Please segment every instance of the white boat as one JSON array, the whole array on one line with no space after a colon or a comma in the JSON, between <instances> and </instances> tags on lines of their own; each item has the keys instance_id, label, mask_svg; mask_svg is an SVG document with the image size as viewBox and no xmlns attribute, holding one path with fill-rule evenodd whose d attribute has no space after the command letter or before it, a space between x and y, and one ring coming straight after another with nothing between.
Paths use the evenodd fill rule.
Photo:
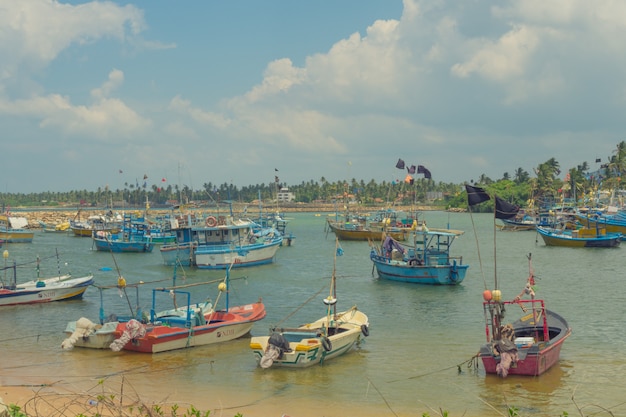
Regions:
<instances>
[{"instance_id":1,"label":"white boat","mask_svg":"<svg viewBox=\"0 0 626 417\"><path fill-rule=\"evenodd\" d=\"M15 284L15 274L16 264L12 266L3 268L5 271L10 268L14 269L14 276L11 283L3 283L0 287L0 306L41 303L81 298L88 287L95 281L92 274L77 278L67 275L50 278L34 280L19 284Z\"/></svg>"},{"instance_id":2,"label":"white boat","mask_svg":"<svg viewBox=\"0 0 626 417\"><path fill-rule=\"evenodd\" d=\"M268 368L273 366L297 368L303 368L319 364L349 352L356 345L360 342L362 336L369 336L369 324L368 317L354 306L348 310L341 312L336 312L336 292L335 267L331 278L330 295L323 300L327 310L326 315L308 324L293 328L273 327L269 336L257 336L251 338L250 346L259 365L263 368ZM335 265L337 255L343 253L336 238L336 246Z\"/></svg>"},{"instance_id":3,"label":"white boat","mask_svg":"<svg viewBox=\"0 0 626 417\"><path fill-rule=\"evenodd\" d=\"M176 243L162 245L160 249L165 265L172 265L195 266L201 269L222 269L246 267L272 263L278 250L282 244L283 236L274 228L259 228L259 225L249 220L236 219L231 216L219 216L197 217L191 213L173 218L172 231L176 232Z\"/></svg>"},{"instance_id":4,"label":"white boat","mask_svg":"<svg viewBox=\"0 0 626 417\"><path fill-rule=\"evenodd\" d=\"M73 320L68 322L65 329L66 339L62 342L61 347L65 350L70 350L76 347L100 349L109 349L110 345L116 338L115 331L119 322L126 322L132 319L145 320L145 315L141 308L139 300L139 287L144 283L130 284L127 285L125 279L119 275L117 285L103 286L94 286L99 290L100 296L99 320L95 322L85 317L81 317L77 320ZM129 311L110 313L106 312L104 300L104 294L106 290L118 291L123 298L125 298ZM135 289L135 299L133 302L128 293L129 289Z\"/></svg>"}]
</instances>

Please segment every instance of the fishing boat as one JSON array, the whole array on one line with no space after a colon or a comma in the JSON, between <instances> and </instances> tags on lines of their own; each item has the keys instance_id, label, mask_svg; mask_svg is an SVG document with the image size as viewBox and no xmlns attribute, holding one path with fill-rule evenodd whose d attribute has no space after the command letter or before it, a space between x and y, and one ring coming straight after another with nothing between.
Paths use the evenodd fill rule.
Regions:
<instances>
[{"instance_id":1,"label":"fishing boat","mask_svg":"<svg viewBox=\"0 0 626 417\"><path fill-rule=\"evenodd\" d=\"M504 378L509 375L538 376L546 372L559 361L562 345L571 333L571 328L562 316L546 308L544 300L536 298L535 289L535 277L531 262L531 254L527 256L529 273L523 290L516 296L507 300L503 296L498 284L497 272L494 268L494 286L492 290L486 288L483 292L483 306L485 322L486 343L482 345L476 357L481 358L486 374L496 374ZM504 219L514 217L520 207L494 196L494 229L496 219ZM469 211L471 216L471 207L491 199L484 189L474 186L466 185ZM505 311L509 317L515 307L519 307L520 317L511 322L505 323ZM531 299L523 299L527 296Z\"/></svg>"},{"instance_id":2,"label":"fishing boat","mask_svg":"<svg viewBox=\"0 0 626 417\"><path fill-rule=\"evenodd\" d=\"M565 319L558 314L546 308L544 300L535 298L535 277L530 265L531 255L528 255L530 273L525 286L521 293L511 300L504 301L499 290L485 290L483 304L486 326L485 330L487 341L480 349L478 354L487 374L496 374L502 377L510 375L538 376L544 373L559 361L561 348L564 342L571 334L571 329ZM509 315L513 312L515 307L519 307L520 317L511 323L504 323L505 311ZM531 299L523 299L527 294Z\"/></svg>"},{"instance_id":3,"label":"fishing boat","mask_svg":"<svg viewBox=\"0 0 626 417\"><path fill-rule=\"evenodd\" d=\"M46 233L68 233L70 230L70 222L68 221L63 222L56 224L48 224L41 220L38 220L43 232Z\"/></svg>"},{"instance_id":4,"label":"fishing boat","mask_svg":"<svg viewBox=\"0 0 626 417\"><path fill-rule=\"evenodd\" d=\"M12 266L2 268L6 277L6 273L8 269L13 269L12 278L7 282L3 281L0 287L0 306L42 303L82 298L88 287L94 283L93 274L75 278L70 275L64 275L56 277L38 279L17 284L16 275L17 266L14 262Z\"/></svg>"},{"instance_id":5,"label":"fishing boat","mask_svg":"<svg viewBox=\"0 0 626 417\"><path fill-rule=\"evenodd\" d=\"M283 240L280 246L293 246L295 243L295 235L286 229L289 221L280 210L278 204L279 200L278 195L278 189L276 189L276 201L277 203L275 211L264 211L262 203L261 194L259 189L259 211L258 216L251 218L253 222L259 225L259 228L272 228L278 231L283 236ZM244 214L247 214L247 206L244 209Z\"/></svg>"},{"instance_id":6,"label":"fishing boat","mask_svg":"<svg viewBox=\"0 0 626 417\"><path fill-rule=\"evenodd\" d=\"M329 296L323 299L326 310L326 315L310 323L296 327L288 328L276 326L270 328L270 336L256 336L251 338L250 346L258 363L261 368L277 367L304 368L323 363L348 352L361 341L361 336L369 336L369 324L368 317L355 306L345 311L337 312L336 270L334 265L331 279L330 292ZM335 266L337 257L343 253L336 237Z\"/></svg>"},{"instance_id":7,"label":"fishing boat","mask_svg":"<svg viewBox=\"0 0 626 417\"><path fill-rule=\"evenodd\" d=\"M611 248L620 246L623 234L619 232L609 232L604 228L597 227L593 228L587 228L585 227L573 230L556 228L542 227L538 226L536 229L538 233L542 238L546 246L578 247L597 248Z\"/></svg>"},{"instance_id":8,"label":"fishing boat","mask_svg":"<svg viewBox=\"0 0 626 417\"><path fill-rule=\"evenodd\" d=\"M20 282L18 282L17 275L18 268L23 268L27 265L34 262L28 262L18 265L14 260L10 266L7 266L7 261L9 256L9 252L5 250L3 256L5 263L4 267L0 269L1 273L0 278L0 306L27 304L43 303L81 298L84 294L88 287L94 283L93 275L89 274L81 277L74 277L70 274L62 274L59 265L58 275L51 277L44 278L40 277L40 257L35 261L37 274L36 279ZM55 256L58 258L58 251ZM10 276L6 275L10 272Z\"/></svg>"},{"instance_id":9,"label":"fishing boat","mask_svg":"<svg viewBox=\"0 0 626 417\"><path fill-rule=\"evenodd\" d=\"M576 220L581 224L588 228L600 228L604 230L608 233L621 233L623 236L626 235L626 214L620 211L614 214L609 214L598 212L577 212L575 215Z\"/></svg>"},{"instance_id":10,"label":"fishing boat","mask_svg":"<svg viewBox=\"0 0 626 417\"><path fill-rule=\"evenodd\" d=\"M115 333L116 338L110 345L111 350L116 351L125 350L146 353L155 353L225 342L239 338L249 333L255 322L264 318L266 314L265 306L260 299L255 303L231 307L229 303L230 279L229 280L230 269L226 269L226 278L218 285L219 292L214 306L209 300L201 303L191 304L191 292L182 290L186 287L197 284L164 288L156 288L152 290L152 305L147 322L143 323L134 318L124 323L118 323ZM174 301L174 308L157 312L156 306L158 294L163 294ZM225 309L215 309L222 294L225 294ZM185 301L182 307L177 306L176 296L184 297Z\"/></svg>"},{"instance_id":11,"label":"fishing boat","mask_svg":"<svg viewBox=\"0 0 626 417\"><path fill-rule=\"evenodd\" d=\"M250 220L236 219L231 215L225 216L196 216L194 212L175 217L172 228L176 235L176 243L161 245L160 250L165 265L195 266L201 269L225 269L246 267L272 263L278 250L282 244L283 236L273 228L262 228Z\"/></svg>"},{"instance_id":12,"label":"fishing boat","mask_svg":"<svg viewBox=\"0 0 626 417\"><path fill-rule=\"evenodd\" d=\"M154 245L148 224L142 220L136 220L132 215L128 214L123 216L123 223L120 231L116 233L101 231L94 232L92 237L94 246L97 251L102 251L118 253L148 253L152 252Z\"/></svg>"},{"instance_id":13,"label":"fishing boat","mask_svg":"<svg viewBox=\"0 0 626 417\"><path fill-rule=\"evenodd\" d=\"M32 243L34 236L34 231L27 229L28 221L25 217L20 217L12 216L6 213L0 214L0 240L7 243Z\"/></svg>"},{"instance_id":14,"label":"fishing boat","mask_svg":"<svg viewBox=\"0 0 626 417\"><path fill-rule=\"evenodd\" d=\"M67 336L60 346L65 350L70 350L76 347L99 349L109 349L111 344L116 338L115 332L118 324L124 322L134 319L141 321L145 319L139 303L139 285L125 285L124 281L118 282L118 286L94 286L100 291L100 314L99 321L95 322L85 317L81 317L77 320L73 320L68 322L64 331ZM120 314L112 313L105 317L104 302L104 291L108 289L117 289L127 300L130 313ZM135 288L137 301L133 307L127 292L127 288Z\"/></svg>"},{"instance_id":15,"label":"fishing boat","mask_svg":"<svg viewBox=\"0 0 626 417\"><path fill-rule=\"evenodd\" d=\"M81 210L79 210L74 218L70 222L70 228L75 237L92 237L95 232L99 232L117 233L120 231L123 220L120 215L116 215L111 211L110 211L103 215L94 215L88 216L85 220L81 219Z\"/></svg>"},{"instance_id":16,"label":"fishing boat","mask_svg":"<svg viewBox=\"0 0 626 417\"><path fill-rule=\"evenodd\" d=\"M537 227L538 221L538 217L528 214L521 214L512 219L502 219L502 225L501 230L512 231L528 231L533 230Z\"/></svg>"},{"instance_id":17,"label":"fishing boat","mask_svg":"<svg viewBox=\"0 0 626 417\"><path fill-rule=\"evenodd\" d=\"M397 241L405 241L417 225L417 220L402 218L400 213L395 210L387 209L378 211L371 216L361 216L354 214L346 213L341 220L337 214L334 218L328 217L327 222L328 229L334 233L336 237L342 240L356 240L363 241L384 239L383 232Z\"/></svg>"},{"instance_id":18,"label":"fishing boat","mask_svg":"<svg viewBox=\"0 0 626 417\"><path fill-rule=\"evenodd\" d=\"M379 277L387 280L421 284L438 285L456 285L462 282L465 278L469 265L463 263L462 256L452 256L450 250L452 243L465 232L458 230L431 230L425 227L421 227L413 233L413 245L409 246L399 243L390 236L386 237L382 244L371 243L370 258Z\"/></svg>"}]
</instances>

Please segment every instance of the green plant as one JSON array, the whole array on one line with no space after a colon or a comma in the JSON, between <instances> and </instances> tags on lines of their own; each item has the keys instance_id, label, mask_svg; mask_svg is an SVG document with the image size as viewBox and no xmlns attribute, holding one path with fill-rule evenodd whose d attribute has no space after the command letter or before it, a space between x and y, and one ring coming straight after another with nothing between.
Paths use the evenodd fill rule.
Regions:
<instances>
[{"instance_id":1,"label":"green plant","mask_svg":"<svg viewBox=\"0 0 626 417\"><path fill-rule=\"evenodd\" d=\"M12 404L8 406L9 410L9 417L27 417L26 414L22 413L21 411L21 407L20 407L16 405Z\"/></svg>"}]
</instances>

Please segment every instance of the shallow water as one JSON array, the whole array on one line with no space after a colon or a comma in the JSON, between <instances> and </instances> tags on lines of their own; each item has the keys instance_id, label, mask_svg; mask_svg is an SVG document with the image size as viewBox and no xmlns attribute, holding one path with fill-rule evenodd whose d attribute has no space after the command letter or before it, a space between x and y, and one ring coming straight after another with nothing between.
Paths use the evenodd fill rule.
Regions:
<instances>
[{"instance_id":1,"label":"shallow water","mask_svg":"<svg viewBox=\"0 0 626 417\"><path fill-rule=\"evenodd\" d=\"M3 361L0 385L53 383L58 389L83 390L96 386L99 380L124 381L140 394L156 399L165 398L220 411L217 415L269 416L286 414L295 417L318 416L421 416L423 412L447 411L454 416L493 416L507 414L507 406L516 407L522 415L552 416L578 413L571 396L587 415L599 410L590 403L611 409L614 415L626 415L623 393L626 382L626 334L622 331L625 314L622 249L547 248L534 232L494 232L492 215L427 212L422 215L430 227L448 227L467 231L453 246L453 255L461 255L470 268L463 284L453 287L426 287L378 280L372 273L368 242L340 242L345 254L337 259L339 309L357 305L370 318L370 335L357 350L320 366L302 370L257 368L246 338L222 344L152 355L84 349L61 350L66 322L83 316L97 322L100 305L99 291L89 287L83 300L0 308L0 330ZM482 290L494 287L494 251L497 256L497 275L504 297L519 294L528 275L527 255L532 252L532 264L538 277L537 297L546 299L548 307L565 317L574 331L562 348L560 363L539 378L512 377L504 379L467 368L467 363L485 341ZM269 315L254 326L253 335L264 334L274 324L295 325L316 319L324 314L323 300L333 268L334 236L325 229L325 214L293 213L288 228L296 237L294 246L280 248L274 264L232 271L231 306L263 299ZM92 250L90 238L38 233L33 243L9 245L9 260L28 261L41 257L41 275L52 275L69 270L76 275L92 271L99 285L115 285L118 276L112 255ZM157 249L151 254L118 254L114 258L127 282L146 281L141 296L142 307L148 311L151 299L150 287L169 285L173 269L163 266ZM223 271L178 270L178 283L204 282L222 277ZM125 301L116 289L104 291L104 306L107 312L127 312ZM217 284L191 288L194 302L217 296ZM19 281L36 278L35 264L19 270ZM58 250L62 254L60 267L54 258L46 260Z\"/></svg>"}]
</instances>

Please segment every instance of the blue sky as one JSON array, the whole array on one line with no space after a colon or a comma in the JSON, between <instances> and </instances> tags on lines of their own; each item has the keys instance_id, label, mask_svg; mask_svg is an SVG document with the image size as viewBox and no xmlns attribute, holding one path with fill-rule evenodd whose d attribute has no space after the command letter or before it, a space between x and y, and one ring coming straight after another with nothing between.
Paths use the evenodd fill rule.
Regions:
<instances>
[{"instance_id":1,"label":"blue sky","mask_svg":"<svg viewBox=\"0 0 626 417\"><path fill-rule=\"evenodd\" d=\"M86 1L0 0L0 116L2 143L0 170L2 192L64 191L77 189L120 188L148 176L147 185L182 184L198 189L205 183L244 185L273 183L276 168L282 183L293 185L308 181L353 179L379 182L405 178L406 172L394 168L399 157L409 165L425 165L435 181L462 183L486 175L496 180L520 167L532 174L535 167L554 156L564 172L586 161L595 170L597 157L606 161L618 143L626 139L626 56L622 50L626 32L626 3L606 0L543 1L432 0L202 1L175 2L170 0L90 2Z\"/></svg>"}]
</instances>

